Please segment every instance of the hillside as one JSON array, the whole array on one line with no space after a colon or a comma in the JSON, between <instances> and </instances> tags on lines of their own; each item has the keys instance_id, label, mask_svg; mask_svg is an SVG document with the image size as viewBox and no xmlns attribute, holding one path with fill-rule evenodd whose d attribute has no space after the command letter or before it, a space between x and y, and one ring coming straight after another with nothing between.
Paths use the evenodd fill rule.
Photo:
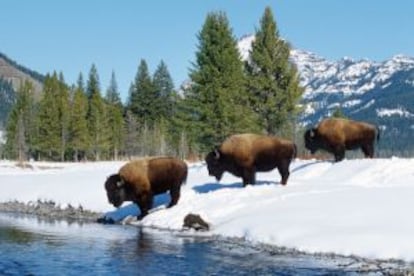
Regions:
<instances>
[{"instance_id":1,"label":"hillside","mask_svg":"<svg viewBox=\"0 0 414 276\"><path fill-rule=\"evenodd\" d=\"M22 81L27 80L32 81L34 85L37 92L41 91L42 87L42 84L44 80L44 76L37 72L21 65L11 59L4 54L0 53L0 77L8 81L11 81L14 89L16 90L19 86Z\"/></svg>"},{"instance_id":2,"label":"hillside","mask_svg":"<svg viewBox=\"0 0 414 276\"><path fill-rule=\"evenodd\" d=\"M42 90L42 84L44 77L40 74L23 66L12 60L5 55L0 52L0 128L4 125L7 115L14 101L15 92L19 87L21 83L27 80L33 83L36 95L39 95Z\"/></svg>"},{"instance_id":3,"label":"hillside","mask_svg":"<svg viewBox=\"0 0 414 276\"><path fill-rule=\"evenodd\" d=\"M293 48L291 52L291 60L297 67L300 74L301 85L305 88L303 100L304 112L299 119L304 128L314 125L322 119L331 116L336 109L341 109L346 116L353 119L368 121L379 125L381 130L381 141L379 145L379 151L382 156L398 155L403 156L408 156L414 153L414 99L414 58L401 55L397 55L388 60L378 62L365 59L361 60L356 60L346 57L336 61L330 61L313 53ZM245 36L239 42L239 48L243 59L248 59L248 52L254 36Z\"/></svg>"}]
</instances>

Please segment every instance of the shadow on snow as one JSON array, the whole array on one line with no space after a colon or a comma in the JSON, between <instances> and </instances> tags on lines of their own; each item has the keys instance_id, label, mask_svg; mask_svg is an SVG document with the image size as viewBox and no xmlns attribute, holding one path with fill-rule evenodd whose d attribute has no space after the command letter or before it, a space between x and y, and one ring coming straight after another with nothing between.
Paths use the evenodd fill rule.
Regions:
<instances>
[{"instance_id":1,"label":"shadow on snow","mask_svg":"<svg viewBox=\"0 0 414 276\"><path fill-rule=\"evenodd\" d=\"M316 160L316 161L309 163L303 164L297 167L296 167L290 171L291 174L297 171L307 168L307 167L315 165L321 163L332 163L332 164L336 162L333 160Z\"/></svg>"},{"instance_id":2,"label":"shadow on snow","mask_svg":"<svg viewBox=\"0 0 414 276\"><path fill-rule=\"evenodd\" d=\"M242 182L236 182L228 184L221 184L217 182L213 183L206 183L199 186L196 186L192 188L195 191L202 194L205 193L213 192L222 189L226 189L231 188L229 189L238 188L244 188ZM255 182L257 183L252 185L252 186L265 185L276 184L280 184L280 182L268 181L259 181L261 180Z\"/></svg>"},{"instance_id":3,"label":"shadow on snow","mask_svg":"<svg viewBox=\"0 0 414 276\"><path fill-rule=\"evenodd\" d=\"M103 222L110 223L121 221L123 219L128 216L137 216L141 214L139 207L134 203L130 203L126 205L124 205L112 211L108 212L105 213L103 217ZM149 212L150 213L162 208L163 210L168 205L170 201L170 197L169 193L165 193L163 194L157 195L154 197L154 201L153 206Z\"/></svg>"}]
</instances>

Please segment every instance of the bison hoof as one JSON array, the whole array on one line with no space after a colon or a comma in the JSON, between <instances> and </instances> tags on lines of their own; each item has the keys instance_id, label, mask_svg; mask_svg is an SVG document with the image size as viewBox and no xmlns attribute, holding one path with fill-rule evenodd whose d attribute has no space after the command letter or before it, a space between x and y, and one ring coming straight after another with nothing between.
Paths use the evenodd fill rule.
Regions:
<instances>
[{"instance_id":1,"label":"bison hoof","mask_svg":"<svg viewBox=\"0 0 414 276\"><path fill-rule=\"evenodd\" d=\"M97 223L108 224L115 224L115 221L111 218L103 217L101 217L97 219Z\"/></svg>"},{"instance_id":2,"label":"bison hoof","mask_svg":"<svg viewBox=\"0 0 414 276\"><path fill-rule=\"evenodd\" d=\"M137 220L139 221L143 219L147 214L141 214L137 216Z\"/></svg>"}]
</instances>

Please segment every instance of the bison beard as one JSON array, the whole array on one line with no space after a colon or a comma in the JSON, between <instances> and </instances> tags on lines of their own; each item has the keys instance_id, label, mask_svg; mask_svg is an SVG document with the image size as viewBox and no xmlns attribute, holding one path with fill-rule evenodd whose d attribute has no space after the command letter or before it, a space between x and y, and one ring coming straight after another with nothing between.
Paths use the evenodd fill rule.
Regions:
<instances>
[{"instance_id":1,"label":"bison beard","mask_svg":"<svg viewBox=\"0 0 414 276\"><path fill-rule=\"evenodd\" d=\"M205 159L209 173L209 175L216 177L219 182L225 170L243 179L243 186L250 184L255 184L255 175L257 171L270 171L277 167L282 179L281 184L286 185L289 175L289 166L292 160L296 155L296 145L290 141L271 136L266 136L246 133L231 136L224 141L219 147L207 154Z\"/></svg>"},{"instance_id":2,"label":"bison beard","mask_svg":"<svg viewBox=\"0 0 414 276\"><path fill-rule=\"evenodd\" d=\"M139 206L141 213L137 218L140 219L147 215L153 204L153 197L158 194L164 193L169 191L171 198L168 208L177 204L180 196L180 187L186 181L187 175L187 164L180 159L164 157L166 158L150 158L139 160L129 162L122 167L119 172L108 177L105 183L105 188L107 193L108 201L116 207L121 206L124 201L131 201Z\"/></svg>"},{"instance_id":3,"label":"bison beard","mask_svg":"<svg viewBox=\"0 0 414 276\"><path fill-rule=\"evenodd\" d=\"M375 139L379 140L379 129L372 125L367 123L343 119L334 119L332 118L323 120L317 127L307 130L304 135L305 147L313 154L320 149L324 150L333 154L336 162L343 160L345 156L345 150L354 150L360 147L366 158L374 158L374 145Z\"/></svg>"}]
</instances>

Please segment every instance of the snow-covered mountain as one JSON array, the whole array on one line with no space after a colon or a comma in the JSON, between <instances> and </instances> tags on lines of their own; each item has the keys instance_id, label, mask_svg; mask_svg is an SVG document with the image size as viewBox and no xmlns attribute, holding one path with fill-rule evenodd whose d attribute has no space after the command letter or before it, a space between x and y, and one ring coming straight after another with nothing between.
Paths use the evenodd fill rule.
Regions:
<instances>
[{"instance_id":1,"label":"snow-covered mountain","mask_svg":"<svg viewBox=\"0 0 414 276\"><path fill-rule=\"evenodd\" d=\"M391 84L393 75L397 72L410 70L414 68L414 58L401 55L397 55L389 60L382 62L371 61L366 59L360 60L356 60L346 57L334 62L325 59L310 52L295 49L291 51L292 61L296 64L301 75L301 83L306 88L304 97L312 97L315 93L322 92L341 92L347 94L361 94L374 89L381 89L386 87Z\"/></svg>"},{"instance_id":2,"label":"snow-covered mountain","mask_svg":"<svg viewBox=\"0 0 414 276\"><path fill-rule=\"evenodd\" d=\"M339 107L347 117L367 121L378 124L382 130L386 141L392 142L393 149L404 149L408 146L414 151L414 144L407 141L414 141L414 57L396 55L390 59L381 62L373 61L367 59L357 60L347 57L334 61L329 60L310 52L299 49L291 49L291 60L297 66L300 76L301 84L305 89L302 101L304 111L301 117L301 122L303 126L313 125L322 119L331 115ZM254 36L250 35L241 38L238 43L239 50L243 59L247 61Z\"/></svg>"},{"instance_id":3,"label":"snow-covered mountain","mask_svg":"<svg viewBox=\"0 0 414 276\"><path fill-rule=\"evenodd\" d=\"M332 93L361 94L376 88L384 88L391 84L393 75L398 72L402 71L406 71L414 69L414 58L402 55L397 55L390 59L382 62L371 61L367 59L357 60L347 57L345 57L337 61L331 61L326 59L311 52L298 49L291 49L291 59L296 65L300 73L301 83L305 90L304 98L312 98L317 93ZM249 35L241 38L238 43L239 50L243 60L248 60L249 52L251 48L251 44L254 40L254 35ZM414 85L414 78L406 80L407 82Z\"/></svg>"},{"instance_id":4,"label":"snow-covered mountain","mask_svg":"<svg viewBox=\"0 0 414 276\"><path fill-rule=\"evenodd\" d=\"M291 51L292 61L296 64L300 73L301 83L305 88L304 98L303 100L306 105L307 112L304 117L308 122L315 122L326 116L329 116L333 111L339 107L344 110L346 114L357 114L369 108L375 108L375 113L378 117L391 116L410 117L414 115L414 110L404 101L402 102L396 99L385 101L380 104L377 102L384 98L389 98L391 92L394 95L407 92L414 90L414 58L401 55L397 55L388 60L381 62L371 61L366 59L360 60L356 60L346 57L336 61L330 61L323 58L312 53L295 49ZM313 114L319 114L316 118L311 118ZM410 96L414 97L412 91Z\"/></svg>"}]
</instances>

